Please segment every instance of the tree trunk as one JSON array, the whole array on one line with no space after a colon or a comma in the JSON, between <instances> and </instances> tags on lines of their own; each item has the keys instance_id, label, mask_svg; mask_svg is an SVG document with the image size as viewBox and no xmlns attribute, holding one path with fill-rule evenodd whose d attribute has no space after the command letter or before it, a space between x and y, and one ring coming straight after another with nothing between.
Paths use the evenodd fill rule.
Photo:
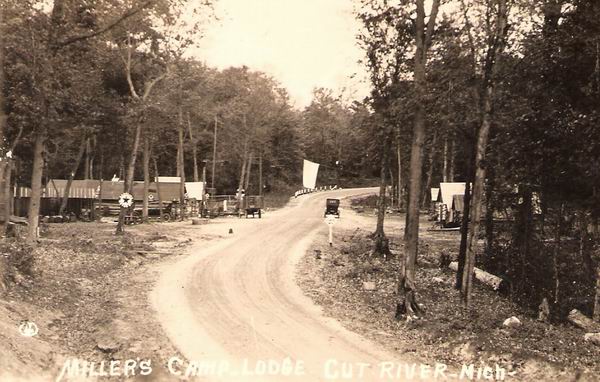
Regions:
<instances>
[{"instance_id":1,"label":"tree trunk","mask_svg":"<svg viewBox=\"0 0 600 382\"><path fill-rule=\"evenodd\" d=\"M482 100L482 122L477 135L475 162L475 176L473 188L472 202L470 222L471 226L469 231L465 261L465 267L461 292L464 306L468 308L471 301L472 277L475 261L480 222L482 202L486 172L485 165L485 159L488 140L492 122L493 102L495 91L495 80L494 76L498 66L497 62L502 54L508 29L508 11L507 0L499 0L497 15L497 34L491 38L493 45L489 47L485 61Z\"/></svg>"},{"instance_id":2,"label":"tree trunk","mask_svg":"<svg viewBox=\"0 0 600 382\"><path fill-rule=\"evenodd\" d=\"M454 182L455 164L455 147L454 140L451 140L450 143L449 164L448 182Z\"/></svg>"},{"instance_id":3,"label":"tree trunk","mask_svg":"<svg viewBox=\"0 0 600 382\"><path fill-rule=\"evenodd\" d=\"M444 139L443 156L443 163L442 178L444 183L449 181L448 180L448 139L446 138ZM429 190L429 189L430 188L426 189Z\"/></svg>"},{"instance_id":4,"label":"tree trunk","mask_svg":"<svg viewBox=\"0 0 600 382\"><path fill-rule=\"evenodd\" d=\"M84 180L90 179L90 175L91 155L91 146L89 137L85 139L85 161L84 174L83 179L86 179Z\"/></svg>"},{"instance_id":5,"label":"tree trunk","mask_svg":"<svg viewBox=\"0 0 600 382\"><path fill-rule=\"evenodd\" d=\"M180 147L178 142L177 148L176 157L176 172L175 176L177 177L181 177L180 168L180 162L179 164L181 152Z\"/></svg>"},{"instance_id":6,"label":"tree trunk","mask_svg":"<svg viewBox=\"0 0 600 382\"><path fill-rule=\"evenodd\" d=\"M396 318L406 315L407 319L420 314L421 310L416 301L416 286L415 282L416 264L418 249L419 210L422 187L423 155L423 148L425 137L425 97L426 89L425 74L427 58L427 48L431 42L432 36L439 7L440 0L433 0L432 7L426 31L425 26L425 17L424 0L416 0L417 9L416 22L415 43L416 47L414 63L414 76L415 90L417 98L414 115L413 137L411 147L411 153L409 183L409 196L405 234L404 257L400 272L397 295Z\"/></svg>"},{"instance_id":7,"label":"tree trunk","mask_svg":"<svg viewBox=\"0 0 600 382\"><path fill-rule=\"evenodd\" d=\"M213 159L212 163L211 184L211 188L214 188L215 186L216 163L217 154L216 149L217 151L217 126L218 122L216 114L215 116L214 124L213 143Z\"/></svg>"},{"instance_id":8,"label":"tree trunk","mask_svg":"<svg viewBox=\"0 0 600 382\"><path fill-rule=\"evenodd\" d=\"M125 179L125 168L124 159L124 155L121 151L119 165L119 171L118 176L120 180L124 181Z\"/></svg>"},{"instance_id":9,"label":"tree trunk","mask_svg":"<svg viewBox=\"0 0 600 382\"><path fill-rule=\"evenodd\" d=\"M97 142L96 136L94 136L92 141L92 145L91 146L93 149L90 159L89 168L89 179L95 179L94 174L94 170L96 154ZM97 178L100 179L100 177Z\"/></svg>"},{"instance_id":10,"label":"tree trunk","mask_svg":"<svg viewBox=\"0 0 600 382\"><path fill-rule=\"evenodd\" d=\"M464 272L468 234L469 222L470 205L471 195L471 177L469 176L466 183L465 188L465 192L463 198L463 208L461 226L461 238L459 250L458 261L458 270L457 270L455 287L458 291L462 289L462 283ZM469 174L471 173L470 168L472 166L469 166Z\"/></svg>"},{"instance_id":11,"label":"tree trunk","mask_svg":"<svg viewBox=\"0 0 600 382\"><path fill-rule=\"evenodd\" d=\"M240 177L239 181L237 199L238 199L238 203L241 202L241 194L244 184L246 171L247 161L247 140L244 144L244 148L242 156L243 156L242 161L242 167L240 173Z\"/></svg>"},{"instance_id":12,"label":"tree trunk","mask_svg":"<svg viewBox=\"0 0 600 382\"><path fill-rule=\"evenodd\" d=\"M180 220L183 221L184 219L184 215L185 189L184 147L184 133L182 109L181 104L179 107L178 136L179 138L178 146L179 156L178 160L178 164L180 180L180 186L179 190L180 198L180 208L181 206Z\"/></svg>"},{"instance_id":13,"label":"tree trunk","mask_svg":"<svg viewBox=\"0 0 600 382\"><path fill-rule=\"evenodd\" d=\"M9 224L11 215L13 214L12 204L13 200L11 182L13 164L12 160L5 159L4 163L1 167L5 168L1 171L3 177L0 179L4 179L4 188L3 192L4 196L4 200L3 201L5 206L4 215L4 225L1 232L3 237L6 233L6 230Z\"/></svg>"},{"instance_id":14,"label":"tree trunk","mask_svg":"<svg viewBox=\"0 0 600 382\"><path fill-rule=\"evenodd\" d=\"M77 171L80 165L84 153L88 144L88 140L85 136L82 141L74 164L72 170L69 175L64 191L64 193L62 197L61 204L59 211L59 215L63 215L65 212L69 198L71 185Z\"/></svg>"},{"instance_id":15,"label":"tree trunk","mask_svg":"<svg viewBox=\"0 0 600 382\"><path fill-rule=\"evenodd\" d=\"M199 174L197 156L197 143L193 136L193 133L189 114L188 112L187 120L189 136L190 136L190 141L192 146L193 166L193 181L195 182L199 182Z\"/></svg>"},{"instance_id":16,"label":"tree trunk","mask_svg":"<svg viewBox=\"0 0 600 382\"><path fill-rule=\"evenodd\" d=\"M5 113L4 90L4 38L3 40L4 32L4 11L2 7L0 7L0 142L5 142L5 127L6 117ZM2 150L0 154L3 158L0 161L0 179L4 179L4 170L8 171L8 160L5 156L6 153ZM3 285L4 275L3 269L0 269L0 285ZM5 220L4 224L5 226L2 232L5 233L8 225L8 220Z\"/></svg>"},{"instance_id":17,"label":"tree trunk","mask_svg":"<svg viewBox=\"0 0 600 382\"><path fill-rule=\"evenodd\" d=\"M251 171L253 160L253 153L251 152L249 156L248 163L247 162L245 181L244 188L246 192L247 196L248 195L250 194L249 186L250 188L250 179Z\"/></svg>"},{"instance_id":18,"label":"tree trunk","mask_svg":"<svg viewBox=\"0 0 600 382\"><path fill-rule=\"evenodd\" d=\"M377 213L377 220L376 229L372 236L374 241L373 255L382 256L385 258L390 254L389 245L389 241L384 232L384 223L386 207L386 200L385 202L386 195L387 181L386 177L388 170L388 139L385 126L383 129L382 146L382 153L380 175L380 180L379 195L377 205L378 212Z\"/></svg>"},{"instance_id":19,"label":"tree trunk","mask_svg":"<svg viewBox=\"0 0 600 382\"><path fill-rule=\"evenodd\" d=\"M393 208L394 208L394 204L395 194L394 189L395 181L394 174L392 170L392 166L391 165L387 165L390 178L390 194L389 192L390 198L390 207Z\"/></svg>"},{"instance_id":20,"label":"tree trunk","mask_svg":"<svg viewBox=\"0 0 600 382\"><path fill-rule=\"evenodd\" d=\"M486 111L484 115L482 124L479 130L476 148L475 171L472 200L472 206L470 219L470 227L468 235L463 279L461 292L465 308L470 306L472 286L472 275L475 264L475 260L480 224L481 211L486 171L484 164L485 157L489 133L491 125L491 94L492 89L491 87L486 90L488 94L485 98L486 107Z\"/></svg>"},{"instance_id":21,"label":"tree trunk","mask_svg":"<svg viewBox=\"0 0 600 382\"><path fill-rule=\"evenodd\" d=\"M593 315L593 320L599 323L600 323L600 263L597 267L596 284L596 291L594 304Z\"/></svg>"},{"instance_id":22,"label":"tree trunk","mask_svg":"<svg viewBox=\"0 0 600 382\"><path fill-rule=\"evenodd\" d=\"M143 114L138 117L136 122L136 126L130 160L127 168L127 172L124 181L124 192L132 194L135 172L135 167L140 143L143 119ZM116 234L124 234L124 222L127 209L128 208L120 207L119 220L116 229Z\"/></svg>"},{"instance_id":23,"label":"tree trunk","mask_svg":"<svg viewBox=\"0 0 600 382\"><path fill-rule=\"evenodd\" d=\"M263 172L262 165L262 153L260 153L259 156L259 190L258 195L261 196L262 196L263 190L263 177L262 170Z\"/></svg>"},{"instance_id":24,"label":"tree trunk","mask_svg":"<svg viewBox=\"0 0 600 382\"><path fill-rule=\"evenodd\" d=\"M154 175L156 179L156 183L157 195L159 207L159 215L162 220L163 214L163 201L161 195L160 188L159 175L157 163L155 156L153 159L154 169Z\"/></svg>"},{"instance_id":25,"label":"tree trunk","mask_svg":"<svg viewBox=\"0 0 600 382\"><path fill-rule=\"evenodd\" d=\"M144 180L143 199L142 218L144 222L148 222L149 218L149 196L150 174L149 168L150 162L150 144L148 134L146 131L144 135L143 152L143 170Z\"/></svg>"},{"instance_id":26,"label":"tree trunk","mask_svg":"<svg viewBox=\"0 0 600 382\"><path fill-rule=\"evenodd\" d=\"M495 179L494 181L495 174L492 164L488 173L489 177L489 181L484 188L486 209L485 214L485 252L488 259L493 253L494 227L494 211L493 200L492 196L494 191L495 185Z\"/></svg>"},{"instance_id":27,"label":"tree trunk","mask_svg":"<svg viewBox=\"0 0 600 382\"><path fill-rule=\"evenodd\" d=\"M419 208L420 202L423 155L423 149L425 134L425 108L420 102L416 107L415 114L415 122L413 140L411 147L411 154L409 182L409 188L406 229L405 228L404 260L402 265L398 288L398 302L396 312L397 319L404 315L409 318L420 314L420 309L416 301L416 286L415 282L416 266L416 261L418 250Z\"/></svg>"},{"instance_id":28,"label":"tree trunk","mask_svg":"<svg viewBox=\"0 0 600 382\"><path fill-rule=\"evenodd\" d=\"M430 198L430 191L432 183L435 156L437 143L437 132L434 132L432 143L429 154L428 163L428 168L425 189L424 187L422 202L424 206Z\"/></svg>"},{"instance_id":29,"label":"tree trunk","mask_svg":"<svg viewBox=\"0 0 600 382\"><path fill-rule=\"evenodd\" d=\"M403 192L402 171L401 148L400 144L400 140L398 138L396 146L397 154L398 174L398 178L397 182L398 186L397 192L398 202L398 208L402 208L404 204Z\"/></svg>"},{"instance_id":30,"label":"tree trunk","mask_svg":"<svg viewBox=\"0 0 600 382\"><path fill-rule=\"evenodd\" d=\"M31 245L35 242L38 236L38 230L40 206L42 190L42 179L44 163L44 155L46 136L46 132L44 127L40 127L40 131L37 132L35 139L33 157L33 162L31 186L31 193L28 217L28 241Z\"/></svg>"},{"instance_id":31,"label":"tree trunk","mask_svg":"<svg viewBox=\"0 0 600 382\"><path fill-rule=\"evenodd\" d=\"M2 160L0 160L0 180L4 181L5 171L8 171L9 163L9 162L8 158L2 158ZM9 221L5 219L3 223L3 226L1 230L3 234L5 233L8 226ZM0 22L1 20L1 9L0 11ZM6 205L4 209L8 208ZM3 69L1 68L0 68L1 71ZM0 272L0 276L2 276L1 274Z\"/></svg>"}]
</instances>

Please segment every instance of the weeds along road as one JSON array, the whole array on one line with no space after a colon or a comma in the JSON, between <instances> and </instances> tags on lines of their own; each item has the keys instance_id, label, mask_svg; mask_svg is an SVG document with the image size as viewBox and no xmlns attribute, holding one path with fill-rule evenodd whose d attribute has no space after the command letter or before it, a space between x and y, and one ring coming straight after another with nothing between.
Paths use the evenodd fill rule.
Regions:
<instances>
[{"instance_id":1,"label":"weeds along road","mask_svg":"<svg viewBox=\"0 0 600 382\"><path fill-rule=\"evenodd\" d=\"M305 251L316 230L327 230L323 217L326 197L342 198L377 191L371 188L330 191L301 196L284 209L266 215L261 219L220 219L223 235L232 227L235 233L209 246L201 243L193 247L190 256L165 268L152 296L159 318L170 338L189 361L172 360L173 371L184 374L192 361L198 362L203 380L238 381L306 381L341 380L345 371L348 380L380 380L378 362L393 361L393 357L361 337L344 329L336 321L324 317L321 312L294 282L294 267ZM349 211L341 210L341 220L351 220Z\"/></svg>"}]
</instances>

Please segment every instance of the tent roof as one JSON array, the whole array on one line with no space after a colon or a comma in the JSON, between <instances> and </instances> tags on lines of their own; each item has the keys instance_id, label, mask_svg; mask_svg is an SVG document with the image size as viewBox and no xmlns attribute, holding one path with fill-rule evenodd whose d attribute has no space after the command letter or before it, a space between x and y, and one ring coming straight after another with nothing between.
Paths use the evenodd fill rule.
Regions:
<instances>
[{"instance_id":1,"label":"tent roof","mask_svg":"<svg viewBox=\"0 0 600 382\"><path fill-rule=\"evenodd\" d=\"M440 189L438 188L431 188L431 201L437 201L438 199Z\"/></svg>"},{"instance_id":2,"label":"tent roof","mask_svg":"<svg viewBox=\"0 0 600 382\"><path fill-rule=\"evenodd\" d=\"M452 183L448 182L444 183L440 183L440 197L439 201L445 204L450 208L452 203L453 195L464 195L465 188L467 183L461 182L456 182Z\"/></svg>"}]
</instances>

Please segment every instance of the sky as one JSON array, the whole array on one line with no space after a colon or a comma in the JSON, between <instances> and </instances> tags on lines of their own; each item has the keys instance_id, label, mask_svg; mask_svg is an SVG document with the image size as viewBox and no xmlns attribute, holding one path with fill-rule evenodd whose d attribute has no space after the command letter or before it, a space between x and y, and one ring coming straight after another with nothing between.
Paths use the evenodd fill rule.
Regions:
<instances>
[{"instance_id":1,"label":"sky","mask_svg":"<svg viewBox=\"0 0 600 382\"><path fill-rule=\"evenodd\" d=\"M356 35L360 26L352 13L353 1L349 0L218 0L215 4L215 12L218 19L205 26L205 35L193 55L207 64L220 69L245 65L251 69L265 72L273 77L287 89L293 104L299 108L309 105L314 87L325 87L334 90L334 94L343 93L345 99L361 99L369 94L367 71L358 63L363 53L356 43Z\"/></svg>"}]
</instances>

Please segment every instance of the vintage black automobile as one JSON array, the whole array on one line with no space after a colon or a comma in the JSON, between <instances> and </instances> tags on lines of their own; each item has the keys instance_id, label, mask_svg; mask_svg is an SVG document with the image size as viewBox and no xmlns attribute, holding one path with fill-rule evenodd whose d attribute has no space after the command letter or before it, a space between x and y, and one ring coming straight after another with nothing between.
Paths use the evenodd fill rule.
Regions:
<instances>
[{"instance_id":1,"label":"vintage black automobile","mask_svg":"<svg viewBox=\"0 0 600 382\"><path fill-rule=\"evenodd\" d=\"M259 217L257 218L261 218L263 206L264 206L264 200L262 196L258 196L247 196L242 200L243 209L245 212L245 217L247 218L250 216L255 217L255 213Z\"/></svg>"},{"instance_id":2,"label":"vintage black automobile","mask_svg":"<svg viewBox=\"0 0 600 382\"><path fill-rule=\"evenodd\" d=\"M328 215L333 216L340 217L339 209L340 201L341 200L337 199L328 198L326 201L326 207L324 215L326 218Z\"/></svg>"}]
</instances>

